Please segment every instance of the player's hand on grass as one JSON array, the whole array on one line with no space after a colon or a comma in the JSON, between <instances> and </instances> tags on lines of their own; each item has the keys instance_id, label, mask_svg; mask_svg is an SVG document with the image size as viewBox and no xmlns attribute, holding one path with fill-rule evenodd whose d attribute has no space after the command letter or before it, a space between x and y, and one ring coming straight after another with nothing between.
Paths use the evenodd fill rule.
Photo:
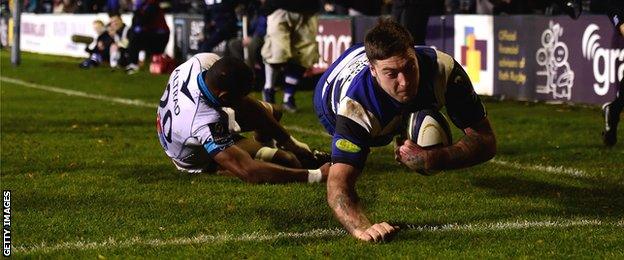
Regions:
<instances>
[{"instance_id":1,"label":"player's hand on grass","mask_svg":"<svg viewBox=\"0 0 624 260\"><path fill-rule=\"evenodd\" d=\"M380 222L382 223L377 223L368 228L364 230L358 230L354 231L353 235L357 238L364 241L371 242L384 242L390 239L399 229L398 227L395 227L385 222Z\"/></svg>"}]
</instances>

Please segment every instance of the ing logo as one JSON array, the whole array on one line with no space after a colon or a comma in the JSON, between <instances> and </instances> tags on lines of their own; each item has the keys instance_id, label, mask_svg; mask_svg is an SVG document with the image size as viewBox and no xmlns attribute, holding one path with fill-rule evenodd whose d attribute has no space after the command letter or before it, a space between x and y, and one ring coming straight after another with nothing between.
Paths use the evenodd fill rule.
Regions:
<instances>
[{"instance_id":1,"label":"ing logo","mask_svg":"<svg viewBox=\"0 0 624 260\"><path fill-rule=\"evenodd\" d=\"M465 27L464 40L464 45L461 46L461 64L465 66L467 71L466 71L473 83L480 83L480 72L487 70L487 40L477 40L474 31L474 27Z\"/></svg>"},{"instance_id":2,"label":"ing logo","mask_svg":"<svg viewBox=\"0 0 624 260\"><path fill-rule=\"evenodd\" d=\"M574 71L572 71L568 61L569 53L567 45L563 42L559 41L559 37L563 35L563 29L559 24L555 24L550 20L549 27L541 34L541 48L536 51L536 60L541 69L536 72L537 76L541 76L543 80L538 79L536 86L536 93L545 94L552 94L553 99L565 99L570 100L572 96L572 89L574 82Z\"/></svg>"}]
</instances>

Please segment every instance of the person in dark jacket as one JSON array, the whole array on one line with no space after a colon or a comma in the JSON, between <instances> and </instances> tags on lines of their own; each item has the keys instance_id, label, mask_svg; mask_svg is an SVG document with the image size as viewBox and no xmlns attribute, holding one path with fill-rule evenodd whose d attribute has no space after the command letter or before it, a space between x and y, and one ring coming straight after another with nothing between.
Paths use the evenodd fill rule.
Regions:
<instances>
[{"instance_id":1,"label":"person in dark jacket","mask_svg":"<svg viewBox=\"0 0 624 260\"><path fill-rule=\"evenodd\" d=\"M236 37L238 30L238 21L236 13L236 7L240 4L244 4L243 1L235 0L216 1L214 0L205 0L204 13L204 39L200 47L200 52L212 52L214 48L222 42Z\"/></svg>"},{"instance_id":2,"label":"person in dark jacket","mask_svg":"<svg viewBox=\"0 0 624 260\"><path fill-rule=\"evenodd\" d=\"M160 7L160 0L137 0L135 3L135 9L129 34L128 58L129 64L126 68L127 74L133 74L137 72L139 68L138 63L138 56L140 51L143 50L146 52L146 57L150 57L155 54L162 54L168 42L170 32L165 20L164 12Z\"/></svg>"},{"instance_id":3,"label":"person in dark jacket","mask_svg":"<svg viewBox=\"0 0 624 260\"><path fill-rule=\"evenodd\" d=\"M89 57L79 64L80 67L86 69L97 66L103 62L108 62L109 58L110 47L113 42L113 40L109 35L106 30L104 23L100 20L95 20L93 23L93 27L96 32L98 36L94 45L93 48L86 47L85 50L89 55Z\"/></svg>"}]
</instances>

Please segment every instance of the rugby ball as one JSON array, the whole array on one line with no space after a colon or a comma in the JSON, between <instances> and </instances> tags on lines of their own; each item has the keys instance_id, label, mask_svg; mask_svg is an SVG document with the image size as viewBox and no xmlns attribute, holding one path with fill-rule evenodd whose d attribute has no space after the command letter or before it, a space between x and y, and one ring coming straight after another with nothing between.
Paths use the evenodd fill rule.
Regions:
<instances>
[{"instance_id":1,"label":"rugby ball","mask_svg":"<svg viewBox=\"0 0 624 260\"><path fill-rule=\"evenodd\" d=\"M432 148L438 146L447 146L453 143L449 125L444 115L437 110L425 109L410 114L407 123L407 132L406 134L407 138L414 142L419 146L423 148Z\"/></svg>"}]
</instances>

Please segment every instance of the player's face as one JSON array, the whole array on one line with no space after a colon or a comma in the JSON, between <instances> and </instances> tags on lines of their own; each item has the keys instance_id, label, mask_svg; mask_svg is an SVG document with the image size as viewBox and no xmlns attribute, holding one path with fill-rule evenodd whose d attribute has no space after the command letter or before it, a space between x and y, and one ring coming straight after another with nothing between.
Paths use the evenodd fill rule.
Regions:
<instances>
[{"instance_id":1,"label":"player's face","mask_svg":"<svg viewBox=\"0 0 624 260\"><path fill-rule=\"evenodd\" d=\"M376 60L371 63L371 72L374 77L383 90L400 103L407 103L415 97L418 89L418 83L419 77L417 60L413 50L409 50L406 54L393 56L387 59L381 60Z\"/></svg>"}]
</instances>

